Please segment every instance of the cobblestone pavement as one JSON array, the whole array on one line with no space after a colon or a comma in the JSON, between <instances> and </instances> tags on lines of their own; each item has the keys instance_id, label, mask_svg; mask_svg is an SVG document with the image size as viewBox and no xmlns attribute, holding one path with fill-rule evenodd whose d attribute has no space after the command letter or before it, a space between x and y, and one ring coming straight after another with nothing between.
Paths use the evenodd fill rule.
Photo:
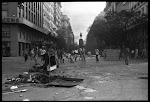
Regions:
<instances>
[{"instance_id":1,"label":"cobblestone pavement","mask_svg":"<svg viewBox=\"0 0 150 102\"><path fill-rule=\"evenodd\" d=\"M80 78L84 78L84 79L83 83L71 88L52 87L46 88L41 88L33 86L27 85L23 87L18 87L21 89L28 89L26 92L22 93L14 93L2 95L2 100L7 101L21 101L24 99L28 99L31 101L49 100L50 101L56 100L60 101L77 100L127 100L148 100L148 79L147 81L148 75L148 62L147 62L140 60L130 60L130 66L128 66L124 65L124 61L123 60L119 61L104 61L101 57L100 62L96 63L95 58L87 58L85 62L78 61L74 63L69 63L67 59L65 59L65 63L64 64L60 64L60 68L56 69L56 73L58 74L65 75L72 77ZM9 77L16 75L25 71L26 71L33 66L34 62L34 61L30 60L30 59L25 63L22 58L3 58L2 63L2 76L3 76L2 80L3 82ZM38 59L38 62L40 62L40 59Z\"/></svg>"}]
</instances>

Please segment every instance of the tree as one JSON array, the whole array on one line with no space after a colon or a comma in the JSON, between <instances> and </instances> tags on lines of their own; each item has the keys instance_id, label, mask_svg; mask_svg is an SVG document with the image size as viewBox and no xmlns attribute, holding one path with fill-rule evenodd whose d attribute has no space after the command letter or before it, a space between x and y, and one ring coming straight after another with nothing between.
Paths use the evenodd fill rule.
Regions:
<instances>
[{"instance_id":1,"label":"tree","mask_svg":"<svg viewBox=\"0 0 150 102\"><path fill-rule=\"evenodd\" d=\"M87 51L91 51L93 55L95 53L95 49L99 48L99 49L103 50L104 48L103 42L105 41L103 41L105 34L104 26L103 25L105 24L105 20L101 19L98 19L94 20L93 24L88 28L89 30L86 40L86 47L85 47Z\"/></svg>"},{"instance_id":2,"label":"tree","mask_svg":"<svg viewBox=\"0 0 150 102\"><path fill-rule=\"evenodd\" d=\"M92 25L90 25L87 29L86 33L87 32L89 32L91 28Z\"/></svg>"},{"instance_id":3,"label":"tree","mask_svg":"<svg viewBox=\"0 0 150 102\"><path fill-rule=\"evenodd\" d=\"M135 11L137 12L130 10L123 10L120 12L110 12L106 13L105 19L96 19L91 26L91 27L88 28L89 30L87 37L87 41L86 46L88 47L91 42L91 38L95 39L96 37L96 44L99 48L103 49L108 46L112 45L116 48L120 46L121 48L124 43L127 46L129 46L128 31L131 27L135 27L136 26L141 25L146 22L148 21L148 15L146 14L141 14L141 12L139 11ZM135 40L137 40L136 37Z\"/></svg>"},{"instance_id":4,"label":"tree","mask_svg":"<svg viewBox=\"0 0 150 102\"><path fill-rule=\"evenodd\" d=\"M125 43L127 47L128 45L129 47L128 40L129 40L128 37L128 29L132 26L136 26L142 24L148 20L148 15L146 14L141 14L141 12L139 11L135 11L137 12L130 10L123 10L120 12L109 12L107 13L105 19L106 17L107 22L106 23L107 29L108 27L108 32L112 34L109 35L109 37L113 39L113 41L111 40L113 42L109 42L116 45L117 44L121 43ZM115 39L116 38L118 39Z\"/></svg>"},{"instance_id":5,"label":"tree","mask_svg":"<svg viewBox=\"0 0 150 102\"><path fill-rule=\"evenodd\" d=\"M58 35L58 41L57 42L59 50L60 49L66 49L66 43L64 37L62 35Z\"/></svg>"}]
</instances>

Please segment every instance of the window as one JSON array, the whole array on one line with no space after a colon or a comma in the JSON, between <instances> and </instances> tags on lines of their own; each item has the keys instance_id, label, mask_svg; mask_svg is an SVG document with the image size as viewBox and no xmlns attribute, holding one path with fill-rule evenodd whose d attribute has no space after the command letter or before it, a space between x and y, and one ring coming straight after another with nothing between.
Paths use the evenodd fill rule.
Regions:
<instances>
[{"instance_id":1,"label":"window","mask_svg":"<svg viewBox=\"0 0 150 102\"><path fill-rule=\"evenodd\" d=\"M7 11L2 11L2 17L7 17Z\"/></svg>"},{"instance_id":2,"label":"window","mask_svg":"<svg viewBox=\"0 0 150 102\"><path fill-rule=\"evenodd\" d=\"M24 15L25 11L23 6L22 11L22 16L24 19Z\"/></svg>"},{"instance_id":3,"label":"window","mask_svg":"<svg viewBox=\"0 0 150 102\"><path fill-rule=\"evenodd\" d=\"M25 33L23 31L22 35L23 33L23 39L25 39Z\"/></svg>"},{"instance_id":4,"label":"window","mask_svg":"<svg viewBox=\"0 0 150 102\"><path fill-rule=\"evenodd\" d=\"M2 31L2 38L10 38L10 31Z\"/></svg>"},{"instance_id":5,"label":"window","mask_svg":"<svg viewBox=\"0 0 150 102\"><path fill-rule=\"evenodd\" d=\"M141 11L142 15L144 12L144 6Z\"/></svg>"},{"instance_id":6,"label":"window","mask_svg":"<svg viewBox=\"0 0 150 102\"><path fill-rule=\"evenodd\" d=\"M27 34L25 32L25 37L24 37L26 41L27 39Z\"/></svg>"}]
</instances>

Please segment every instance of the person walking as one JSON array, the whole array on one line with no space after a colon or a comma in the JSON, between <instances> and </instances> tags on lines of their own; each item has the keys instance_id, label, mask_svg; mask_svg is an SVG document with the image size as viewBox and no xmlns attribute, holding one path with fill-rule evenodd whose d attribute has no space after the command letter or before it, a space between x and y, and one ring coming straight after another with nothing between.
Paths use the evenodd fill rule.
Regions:
<instances>
[{"instance_id":1,"label":"person walking","mask_svg":"<svg viewBox=\"0 0 150 102\"><path fill-rule=\"evenodd\" d=\"M26 48L23 54L24 54L25 63L27 61L28 57L28 50Z\"/></svg>"},{"instance_id":2,"label":"person walking","mask_svg":"<svg viewBox=\"0 0 150 102\"><path fill-rule=\"evenodd\" d=\"M100 61L99 60L98 58L99 52L99 50L97 49L95 50L96 54L96 62Z\"/></svg>"},{"instance_id":3,"label":"person walking","mask_svg":"<svg viewBox=\"0 0 150 102\"><path fill-rule=\"evenodd\" d=\"M33 58L35 62L36 66L38 63L37 64L38 55L38 51L39 53L38 48L34 48L34 54Z\"/></svg>"},{"instance_id":4,"label":"person walking","mask_svg":"<svg viewBox=\"0 0 150 102\"><path fill-rule=\"evenodd\" d=\"M82 61L86 62L85 53L85 49L83 47L82 54Z\"/></svg>"},{"instance_id":5,"label":"person walking","mask_svg":"<svg viewBox=\"0 0 150 102\"><path fill-rule=\"evenodd\" d=\"M81 49L80 47L79 52L80 58L79 56L79 61L82 60L82 47Z\"/></svg>"},{"instance_id":6,"label":"person walking","mask_svg":"<svg viewBox=\"0 0 150 102\"><path fill-rule=\"evenodd\" d=\"M128 65L129 65L129 48L126 48L124 53L125 57L125 64Z\"/></svg>"},{"instance_id":7,"label":"person walking","mask_svg":"<svg viewBox=\"0 0 150 102\"><path fill-rule=\"evenodd\" d=\"M75 62L77 62L77 58L78 50L75 50Z\"/></svg>"},{"instance_id":8,"label":"person walking","mask_svg":"<svg viewBox=\"0 0 150 102\"><path fill-rule=\"evenodd\" d=\"M134 50L132 50L131 53L131 58L134 58Z\"/></svg>"},{"instance_id":9,"label":"person walking","mask_svg":"<svg viewBox=\"0 0 150 102\"><path fill-rule=\"evenodd\" d=\"M30 55L31 61L34 57L35 53L34 52L34 47L30 52Z\"/></svg>"},{"instance_id":10,"label":"person walking","mask_svg":"<svg viewBox=\"0 0 150 102\"><path fill-rule=\"evenodd\" d=\"M43 61L43 57L46 52L45 47L43 45L42 48L40 52L41 52L40 55L41 53L40 57L41 55L41 61L43 64L44 59Z\"/></svg>"},{"instance_id":11,"label":"person walking","mask_svg":"<svg viewBox=\"0 0 150 102\"><path fill-rule=\"evenodd\" d=\"M138 49L135 49L135 56L133 57L138 58Z\"/></svg>"},{"instance_id":12,"label":"person walking","mask_svg":"<svg viewBox=\"0 0 150 102\"><path fill-rule=\"evenodd\" d=\"M58 49L58 57L59 63L63 63L62 58L63 60L63 55L62 57L63 53L61 49Z\"/></svg>"}]
</instances>

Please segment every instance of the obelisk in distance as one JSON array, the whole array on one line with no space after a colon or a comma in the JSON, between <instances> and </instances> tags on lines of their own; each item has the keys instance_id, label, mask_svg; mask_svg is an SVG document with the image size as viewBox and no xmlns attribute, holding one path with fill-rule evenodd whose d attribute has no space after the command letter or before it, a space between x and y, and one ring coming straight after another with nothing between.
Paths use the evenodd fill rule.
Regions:
<instances>
[{"instance_id":1,"label":"obelisk in distance","mask_svg":"<svg viewBox=\"0 0 150 102\"><path fill-rule=\"evenodd\" d=\"M79 46L81 48L83 48L83 44L82 33L80 33Z\"/></svg>"}]
</instances>

